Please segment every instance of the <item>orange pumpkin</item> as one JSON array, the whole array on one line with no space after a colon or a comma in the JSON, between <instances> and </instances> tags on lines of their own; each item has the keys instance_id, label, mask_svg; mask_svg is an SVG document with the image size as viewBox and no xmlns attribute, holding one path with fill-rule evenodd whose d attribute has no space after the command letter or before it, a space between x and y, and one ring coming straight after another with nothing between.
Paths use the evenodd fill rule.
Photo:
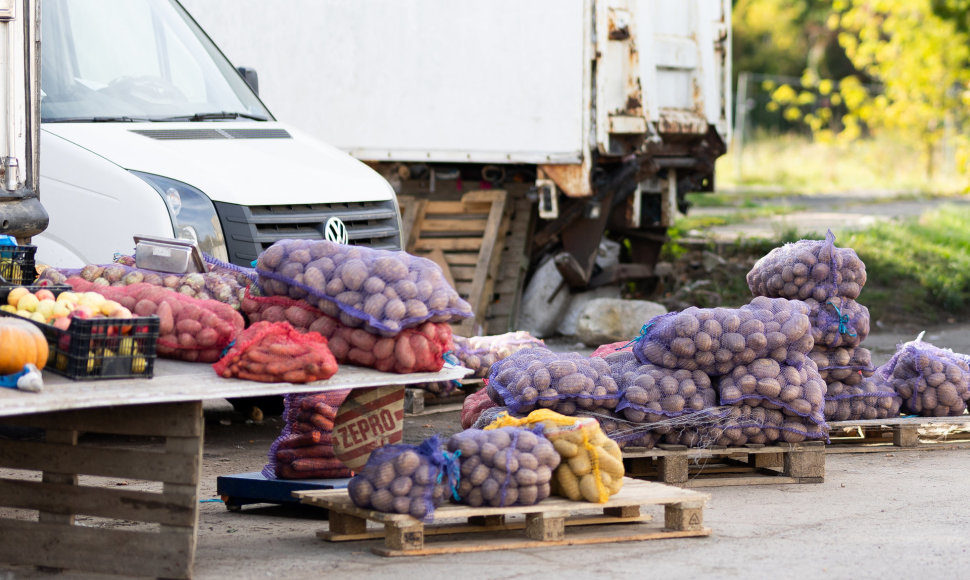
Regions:
<instances>
[{"instance_id":1,"label":"orange pumpkin","mask_svg":"<svg viewBox=\"0 0 970 580\"><path fill-rule=\"evenodd\" d=\"M43 369L48 359L49 349L47 341L42 331L30 322L10 317L2 317L0 321L0 375L5 375L21 372L27 363L33 363L39 369Z\"/></svg>"}]
</instances>

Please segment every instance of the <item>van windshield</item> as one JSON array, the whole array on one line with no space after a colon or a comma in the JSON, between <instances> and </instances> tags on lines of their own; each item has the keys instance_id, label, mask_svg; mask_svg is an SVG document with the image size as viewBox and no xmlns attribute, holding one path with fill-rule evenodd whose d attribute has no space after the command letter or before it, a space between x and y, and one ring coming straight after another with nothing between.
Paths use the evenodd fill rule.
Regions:
<instances>
[{"instance_id":1,"label":"van windshield","mask_svg":"<svg viewBox=\"0 0 970 580\"><path fill-rule=\"evenodd\" d=\"M41 122L255 120L274 119L232 65L176 1L169 0L43 0L42 5Z\"/></svg>"}]
</instances>

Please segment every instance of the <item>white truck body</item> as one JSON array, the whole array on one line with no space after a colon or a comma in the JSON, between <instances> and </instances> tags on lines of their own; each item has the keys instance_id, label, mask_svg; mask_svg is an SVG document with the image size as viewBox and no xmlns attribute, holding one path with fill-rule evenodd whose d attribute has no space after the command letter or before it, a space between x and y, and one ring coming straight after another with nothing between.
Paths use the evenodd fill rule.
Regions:
<instances>
[{"instance_id":1,"label":"white truck body","mask_svg":"<svg viewBox=\"0 0 970 580\"><path fill-rule=\"evenodd\" d=\"M258 0L185 0L185 5L233 61L261 71L262 97L279 115L362 160L465 163L589 164L591 155L625 155L614 142L617 136L663 133L667 125L681 125L680 130L703 131L709 123L726 140L730 124L728 39L730 4L727 0L406 0L292 0L284 10L270 11ZM589 186L565 192L589 195Z\"/></svg>"}]
</instances>

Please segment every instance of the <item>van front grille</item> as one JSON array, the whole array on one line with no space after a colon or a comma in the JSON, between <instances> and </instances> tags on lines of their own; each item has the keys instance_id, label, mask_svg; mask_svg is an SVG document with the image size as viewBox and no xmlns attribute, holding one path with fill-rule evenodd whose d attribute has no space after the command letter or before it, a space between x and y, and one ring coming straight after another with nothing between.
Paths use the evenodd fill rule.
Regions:
<instances>
[{"instance_id":1,"label":"van front grille","mask_svg":"<svg viewBox=\"0 0 970 580\"><path fill-rule=\"evenodd\" d=\"M346 224L350 244L368 246L376 249L401 250L400 215L395 200L372 202L245 206L218 202L214 202L226 239L230 262L248 268L261 252L277 241L284 239L324 239L324 228L330 217L338 217Z\"/></svg>"}]
</instances>

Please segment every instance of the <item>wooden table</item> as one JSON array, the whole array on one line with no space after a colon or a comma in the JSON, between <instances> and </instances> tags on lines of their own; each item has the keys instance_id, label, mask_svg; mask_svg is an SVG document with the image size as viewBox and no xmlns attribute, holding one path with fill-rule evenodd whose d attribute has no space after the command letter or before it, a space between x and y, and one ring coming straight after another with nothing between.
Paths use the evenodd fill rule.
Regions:
<instances>
[{"instance_id":1,"label":"wooden table","mask_svg":"<svg viewBox=\"0 0 970 580\"><path fill-rule=\"evenodd\" d=\"M31 565L93 572L189 579L192 574L198 523L198 487L201 470L204 428L202 400L401 385L459 379L471 372L466 368L449 366L437 373L394 374L344 365L332 379L307 384L263 383L217 377L209 364L157 360L153 379L123 379L96 381L74 381L45 372L45 390L40 394L0 388L0 426L22 430L20 438L0 440L0 505L10 517L0 517L0 562L18 565ZM125 521L125 526L100 527L105 520Z\"/></svg>"}]
</instances>

